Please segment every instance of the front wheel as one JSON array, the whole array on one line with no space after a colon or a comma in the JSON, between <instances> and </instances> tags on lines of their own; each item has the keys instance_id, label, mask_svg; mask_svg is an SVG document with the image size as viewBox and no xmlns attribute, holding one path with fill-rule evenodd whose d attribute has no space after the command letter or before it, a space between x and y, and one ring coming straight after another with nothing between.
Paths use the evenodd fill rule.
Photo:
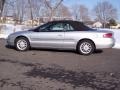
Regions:
<instances>
[{"instance_id":1,"label":"front wheel","mask_svg":"<svg viewBox=\"0 0 120 90\"><path fill-rule=\"evenodd\" d=\"M25 51L29 49L30 47L30 45L28 39L23 37L19 37L21 38L17 38L15 41L15 46L18 51Z\"/></svg>"},{"instance_id":2,"label":"front wheel","mask_svg":"<svg viewBox=\"0 0 120 90\"><path fill-rule=\"evenodd\" d=\"M79 43L77 47L77 50L79 54L85 55L89 55L93 53L95 49L94 43L92 41L88 40L84 40L80 42Z\"/></svg>"}]
</instances>

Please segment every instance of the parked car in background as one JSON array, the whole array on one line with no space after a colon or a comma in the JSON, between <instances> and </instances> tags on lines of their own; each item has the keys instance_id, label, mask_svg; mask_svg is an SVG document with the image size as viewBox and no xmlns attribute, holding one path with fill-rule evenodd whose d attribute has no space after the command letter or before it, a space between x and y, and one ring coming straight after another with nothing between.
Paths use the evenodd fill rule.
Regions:
<instances>
[{"instance_id":1,"label":"parked car in background","mask_svg":"<svg viewBox=\"0 0 120 90\"><path fill-rule=\"evenodd\" d=\"M8 45L13 46L18 50L21 51L25 51L32 47L37 48L45 48L62 49L66 49L75 50L80 54L85 55L89 55L93 53L96 49L108 48L112 48L113 47L115 42L114 40L113 33L109 31L100 31L92 29L86 26L82 23L77 21L67 20L63 20L61 21L52 21L47 23L40 26L27 31L22 31L14 33L8 36L8 37L7 41Z\"/></svg>"}]
</instances>

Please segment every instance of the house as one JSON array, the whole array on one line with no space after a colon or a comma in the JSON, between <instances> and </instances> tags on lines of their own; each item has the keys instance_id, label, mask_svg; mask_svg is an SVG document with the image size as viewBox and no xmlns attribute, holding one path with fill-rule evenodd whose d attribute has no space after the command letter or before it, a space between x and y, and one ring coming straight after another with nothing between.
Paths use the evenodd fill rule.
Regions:
<instances>
[{"instance_id":1,"label":"house","mask_svg":"<svg viewBox=\"0 0 120 90\"><path fill-rule=\"evenodd\" d=\"M50 21L50 18L48 17L39 17L33 20L27 20L21 23L28 26L31 26L33 23L33 26L37 26ZM53 17L52 20L72 20L72 18L70 17Z\"/></svg>"},{"instance_id":2,"label":"house","mask_svg":"<svg viewBox=\"0 0 120 90\"><path fill-rule=\"evenodd\" d=\"M83 23L89 27L91 27L92 29L94 22L95 21L84 21Z\"/></svg>"},{"instance_id":3,"label":"house","mask_svg":"<svg viewBox=\"0 0 120 90\"><path fill-rule=\"evenodd\" d=\"M101 28L102 27L102 23L100 22L95 22L93 25L94 28Z\"/></svg>"},{"instance_id":4,"label":"house","mask_svg":"<svg viewBox=\"0 0 120 90\"><path fill-rule=\"evenodd\" d=\"M23 21L22 24L29 26L33 25L34 26L40 25L38 24L40 23L36 20L25 20L27 21Z\"/></svg>"},{"instance_id":5,"label":"house","mask_svg":"<svg viewBox=\"0 0 120 90\"><path fill-rule=\"evenodd\" d=\"M13 16L3 16L5 17L0 17L2 23L11 24L15 24L15 20Z\"/></svg>"},{"instance_id":6,"label":"house","mask_svg":"<svg viewBox=\"0 0 120 90\"><path fill-rule=\"evenodd\" d=\"M41 17L39 18L36 19L40 22L38 23L45 23L50 21L50 17ZM73 20L72 17L52 17L52 20Z\"/></svg>"},{"instance_id":7,"label":"house","mask_svg":"<svg viewBox=\"0 0 120 90\"><path fill-rule=\"evenodd\" d=\"M120 23L115 26L110 26L111 29L120 29Z\"/></svg>"}]
</instances>

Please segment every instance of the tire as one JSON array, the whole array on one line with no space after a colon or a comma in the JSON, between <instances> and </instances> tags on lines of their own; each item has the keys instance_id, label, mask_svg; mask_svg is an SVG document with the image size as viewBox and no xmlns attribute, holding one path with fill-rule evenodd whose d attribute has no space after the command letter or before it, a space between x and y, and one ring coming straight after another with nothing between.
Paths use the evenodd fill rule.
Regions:
<instances>
[{"instance_id":1,"label":"tire","mask_svg":"<svg viewBox=\"0 0 120 90\"><path fill-rule=\"evenodd\" d=\"M95 46L93 42L89 40L83 40L79 42L77 48L78 53L82 55L89 55L93 53L95 49Z\"/></svg>"},{"instance_id":2,"label":"tire","mask_svg":"<svg viewBox=\"0 0 120 90\"><path fill-rule=\"evenodd\" d=\"M30 44L28 39L24 37L20 37L16 39L15 42L15 46L16 50L21 51L26 51L30 48Z\"/></svg>"}]
</instances>

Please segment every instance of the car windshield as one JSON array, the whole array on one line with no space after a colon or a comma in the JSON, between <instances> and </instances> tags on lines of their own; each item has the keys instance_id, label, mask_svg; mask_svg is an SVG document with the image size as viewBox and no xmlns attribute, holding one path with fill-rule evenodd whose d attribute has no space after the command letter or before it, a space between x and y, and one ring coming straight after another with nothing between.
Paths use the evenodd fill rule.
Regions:
<instances>
[{"instance_id":1,"label":"car windshield","mask_svg":"<svg viewBox=\"0 0 120 90\"><path fill-rule=\"evenodd\" d=\"M29 31L35 31L36 32L41 31L48 27L51 23L47 22L49 23L46 23L37 27L36 27Z\"/></svg>"},{"instance_id":2,"label":"car windshield","mask_svg":"<svg viewBox=\"0 0 120 90\"><path fill-rule=\"evenodd\" d=\"M39 27L40 30L44 30L46 28L50 25L52 24L48 22L49 23L46 23L40 26Z\"/></svg>"}]
</instances>

